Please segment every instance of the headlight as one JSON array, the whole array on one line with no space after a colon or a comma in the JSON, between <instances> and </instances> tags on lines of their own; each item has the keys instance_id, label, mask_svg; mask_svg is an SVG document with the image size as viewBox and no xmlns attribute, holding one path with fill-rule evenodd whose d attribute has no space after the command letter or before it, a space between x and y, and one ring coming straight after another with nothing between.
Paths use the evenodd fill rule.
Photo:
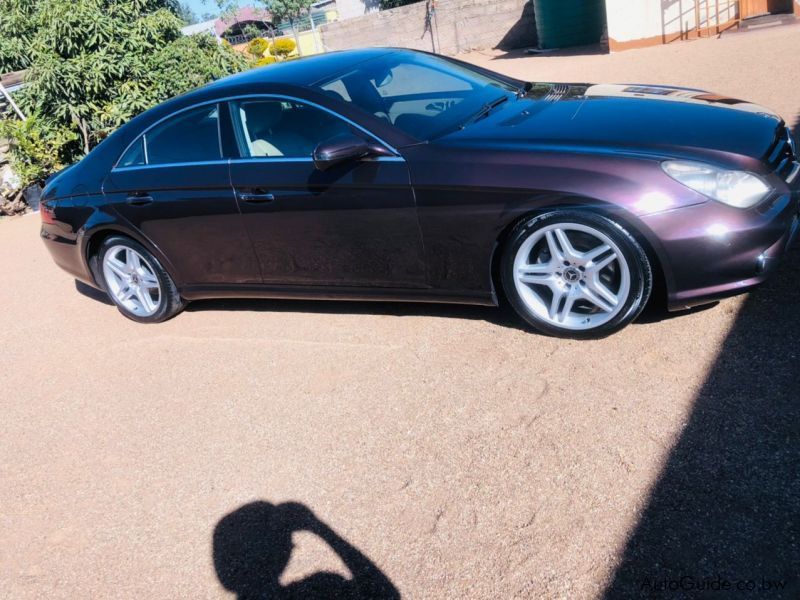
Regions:
<instances>
[{"instance_id":1,"label":"headlight","mask_svg":"<svg viewBox=\"0 0 800 600\"><path fill-rule=\"evenodd\" d=\"M755 205L765 198L772 190L765 182L755 175L744 171L722 169L703 163L688 161L667 161L662 163L662 167L669 176L690 188L713 199L738 208L749 208Z\"/></svg>"}]
</instances>

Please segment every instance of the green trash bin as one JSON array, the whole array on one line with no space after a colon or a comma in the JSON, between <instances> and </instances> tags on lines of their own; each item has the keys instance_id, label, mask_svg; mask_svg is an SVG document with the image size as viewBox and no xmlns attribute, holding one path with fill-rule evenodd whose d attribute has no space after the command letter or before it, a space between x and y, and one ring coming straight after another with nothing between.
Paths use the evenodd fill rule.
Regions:
<instances>
[{"instance_id":1,"label":"green trash bin","mask_svg":"<svg viewBox=\"0 0 800 600\"><path fill-rule=\"evenodd\" d=\"M605 0L534 0L534 6L536 25L540 49L552 49L594 44L599 42L603 34L606 19L605 6Z\"/></svg>"}]
</instances>

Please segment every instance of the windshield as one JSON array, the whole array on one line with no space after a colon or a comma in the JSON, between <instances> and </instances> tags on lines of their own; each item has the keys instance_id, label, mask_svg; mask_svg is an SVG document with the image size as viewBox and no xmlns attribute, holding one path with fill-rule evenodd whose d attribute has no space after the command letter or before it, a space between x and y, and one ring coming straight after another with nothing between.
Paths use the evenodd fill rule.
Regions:
<instances>
[{"instance_id":1,"label":"windshield","mask_svg":"<svg viewBox=\"0 0 800 600\"><path fill-rule=\"evenodd\" d=\"M385 120L415 138L426 141L465 125L478 114L484 113L487 106L497 103L498 97L504 94L513 95L517 90L514 86L446 60L425 54L394 53L360 63L349 71L314 86L336 99L352 103L365 112Z\"/></svg>"}]
</instances>

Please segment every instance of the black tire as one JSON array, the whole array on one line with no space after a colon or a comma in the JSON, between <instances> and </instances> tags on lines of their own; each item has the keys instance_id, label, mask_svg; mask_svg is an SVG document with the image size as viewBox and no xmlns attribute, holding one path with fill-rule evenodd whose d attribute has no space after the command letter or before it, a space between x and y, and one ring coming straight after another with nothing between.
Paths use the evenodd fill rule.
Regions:
<instances>
[{"instance_id":1,"label":"black tire","mask_svg":"<svg viewBox=\"0 0 800 600\"><path fill-rule=\"evenodd\" d=\"M589 211L571 209L554 211L525 219L516 225L509 235L503 250L500 269L502 287L509 302L520 317L537 331L554 337L578 339L593 339L605 337L625 327L637 318L647 303L653 287L653 276L651 266L646 253L634 236L618 223L604 216ZM521 297L515 283L514 263L518 252L527 239L539 230L560 223L582 225L596 230L611 239L625 258L630 272L630 290L613 318L593 328L573 329L558 326L536 314Z\"/></svg>"},{"instance_id":2,"label":"black tire","mask_svg":"<svg viewBox=\"0 0 800 600\"><path fill-rule=\"evenodd\" d=\"M157 323L165 321L180 313L185 307L187 302L181 298L177 288L171 277L156 258L141 244L131 238L120 235L113 235L103 241L97 253L96 270L96 275L110 299L124 316L139 323ZM146 316L136 314L124 306L111 291L105 277L103 267L106 255L112 247L124 246L133 249L148 262L160 285L161 292L158 306L154 313Z\"/></svg>"}]
</instances>

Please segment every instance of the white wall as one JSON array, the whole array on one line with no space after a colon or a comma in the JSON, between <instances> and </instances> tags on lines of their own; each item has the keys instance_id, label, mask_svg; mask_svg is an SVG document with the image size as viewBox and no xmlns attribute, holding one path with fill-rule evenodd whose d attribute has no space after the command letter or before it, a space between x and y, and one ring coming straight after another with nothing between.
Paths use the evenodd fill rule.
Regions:
<instances>
[{"instance_id":1,"label":"white wall","mask_svg":"<svg viewBox=\"0 0 800 600\"><path fill-rule=\"evenodd\" d=\"M626 42L664 36L668 41L680 37L682 33L692 32L697 26L698 14L701 27L714 27L717 23L716 16L717 0L698 0L699 11L696 10L695 0L606 0L609 38L619 42ZM737 11L738 0L719 0L719 23L723 24L735 18Z\"/></svg>"},{"instance_id":2,"label":"white wall","mask_svg":"<svg viewBox=\"0 0 800 600\"><path fill-rule=\"evenodd\" d=\"M358 17L379 10L379 0L336 0L336 9L338 14L339 20L343 20Z\"/></svg>"}]
</instances>

